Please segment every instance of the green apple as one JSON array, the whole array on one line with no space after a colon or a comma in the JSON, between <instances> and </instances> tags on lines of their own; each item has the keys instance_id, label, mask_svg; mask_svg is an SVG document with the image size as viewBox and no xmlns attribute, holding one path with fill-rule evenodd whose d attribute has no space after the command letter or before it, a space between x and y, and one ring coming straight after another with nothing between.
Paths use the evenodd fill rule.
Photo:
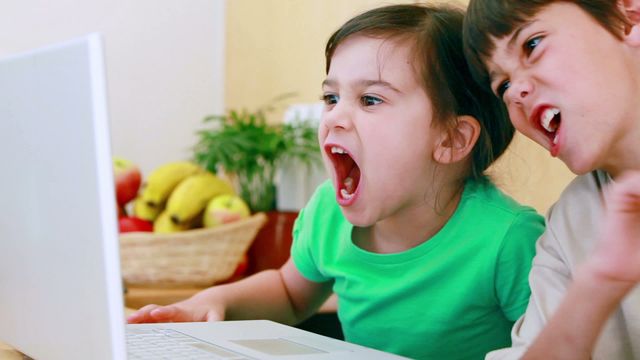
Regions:
<instances>
[{"instance_id":1,"label":"green apple","mask_svg":"<svg viewBox=\"0 0 640 360\"><path fill-rule=\"evenodd\" d=\"M217 196L210 200L205 210L203 221L205 227L209 228L218 226L239 220L250 216L250 210L246 202L240 197L236 195L225 194Z\"/></svg>"}]
</instances>

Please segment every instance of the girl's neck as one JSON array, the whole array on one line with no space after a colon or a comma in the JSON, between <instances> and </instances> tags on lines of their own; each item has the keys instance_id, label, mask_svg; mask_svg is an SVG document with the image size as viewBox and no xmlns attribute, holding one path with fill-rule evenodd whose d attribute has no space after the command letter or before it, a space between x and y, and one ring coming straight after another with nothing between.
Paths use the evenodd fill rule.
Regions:
<instances>
[{"instance_id":1,"label":"girl's neck","mask_svg":"<svg viewBox=\"0 0 640 360\"><path fill-rule=\"evenodd\" d=\"M355 227L352 235L354 243L359 247L370 252L387 254L402 252L417 246L429 240L442 229L456 210L462 196L462 187L456 185L442 190L439 194L437 204L435 199L430 203L425 201L423 206L408 209L404 209L402 213L380 221L369 227L363 228Z\"/></svg>"}]
</instances>

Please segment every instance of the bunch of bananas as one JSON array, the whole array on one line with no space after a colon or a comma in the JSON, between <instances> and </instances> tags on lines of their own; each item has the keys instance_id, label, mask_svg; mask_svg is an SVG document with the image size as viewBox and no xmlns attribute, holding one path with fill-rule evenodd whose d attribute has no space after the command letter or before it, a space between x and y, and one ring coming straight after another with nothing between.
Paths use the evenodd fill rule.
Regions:
<instances>
[{"instance_id":1,"label":"bunch of bananas","mask_svg":"<svg viewBox=\"0 0 640 360\"><path fill-rule=\"evenodd\" d=\"M136 199L133 208L135 216L154 223L154 232L161 233L170 233L189 229L201 226L203 213L209 202L216 196L228 194L235 194L234 190L230 183L208 172L196 164L189 162L172 162L161 166L151 172L142 191Z\"/></svg>"}]
</instances>

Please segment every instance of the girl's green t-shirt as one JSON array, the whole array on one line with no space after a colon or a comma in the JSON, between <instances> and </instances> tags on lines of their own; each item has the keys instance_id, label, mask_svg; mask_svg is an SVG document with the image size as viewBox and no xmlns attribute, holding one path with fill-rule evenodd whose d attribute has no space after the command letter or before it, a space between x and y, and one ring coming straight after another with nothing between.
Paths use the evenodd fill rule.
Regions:
<instances>
[{"instance_id":1,"label":"girl's green t-shirt","mask_svg":"<svg viewBox=\"0 0 640 360\"><path fill-rule=\"evenodd\" d=\"M344 217L335 199L335 192L330 181L321 185L296 221L291 253L294 263L303 276L314 282L334 281L333 290L338 298L338 314L347 341L417 359L483 359L485 354L494 349L511 346L510 333L513 323L525 311L529 297L528 275L535 250L535 242L544 230L544 219L532 208L520 205L487 181L468 181L458 207L442 229L428 241L401 253L387 254L372 253L355 246L351 240L352 226Z\"/></svg>"}]
</instances>

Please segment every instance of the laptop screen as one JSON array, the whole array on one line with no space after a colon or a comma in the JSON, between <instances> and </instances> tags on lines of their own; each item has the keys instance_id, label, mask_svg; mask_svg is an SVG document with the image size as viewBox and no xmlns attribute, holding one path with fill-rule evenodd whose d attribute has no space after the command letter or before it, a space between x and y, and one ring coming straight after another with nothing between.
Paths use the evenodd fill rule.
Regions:
<instances>
[{"instance_id":1,"label":"laptop screen","mask_svg":"<svg viewBox=\"0 0 640 360\"><path fill-rule=\"evenodd\" d=\"M93 35L0 60L0 163L3 169L0 178L0 261L0 338L31 357L39 359L67 359L72 358L101 359L124 358L124 333L122 294L119 266L115 203L106 106L106 95L102 49L99 35Z\"/></svg>"}]
</instances>

